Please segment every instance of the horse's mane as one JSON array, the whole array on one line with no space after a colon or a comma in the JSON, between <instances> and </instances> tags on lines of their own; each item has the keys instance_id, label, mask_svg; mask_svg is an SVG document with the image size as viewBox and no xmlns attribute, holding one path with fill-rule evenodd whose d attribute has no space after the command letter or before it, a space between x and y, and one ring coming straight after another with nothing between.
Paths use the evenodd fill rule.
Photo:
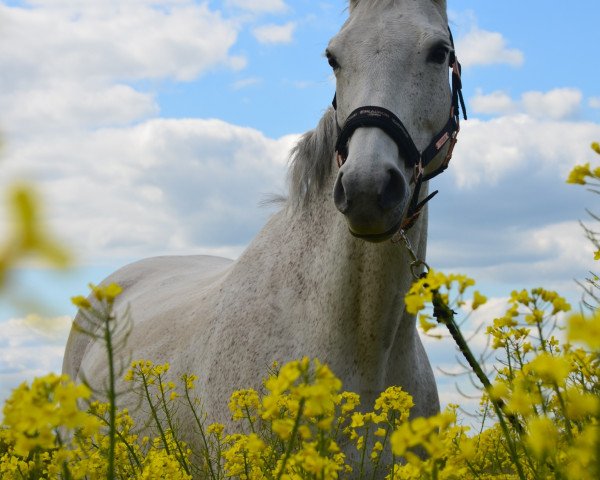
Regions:
<instances>
[{"instance_id":1,"label":"horse's mane","mask_svg":"<svg viewBox=\"0 0 600 480\"><path fill-rule=\"evenodd\" d=\"M334 108L329 107L315 129L309 131L302 136L290 154L290 166L288 172L289 195L288 200L289 204L294 207L300 207L306 205L314 195L321 191L331 171L337 133Z\"/></svg>"}]
</instances>

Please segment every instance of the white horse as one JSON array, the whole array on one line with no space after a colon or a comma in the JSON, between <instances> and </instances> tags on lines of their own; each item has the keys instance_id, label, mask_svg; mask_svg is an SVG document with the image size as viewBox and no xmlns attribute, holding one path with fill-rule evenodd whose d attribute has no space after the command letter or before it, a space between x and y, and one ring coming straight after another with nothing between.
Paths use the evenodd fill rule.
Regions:
<instances>
[{"instance_id":1,"label":"white horse","mask_svg":"<svg viewBox=\"0 0 600 480\"><path fill-rule=\"evenodd\" d=\"M365 408L370 408L378 393L392 385L400 385L414 397L413 416L429 416L439 411L438 395L432 370L418 334L414 316L405 313L404 296L413 280L407 249L388 240L418 209L412 207L427 196L427 173L443 167L452 145L445 137L455 137L456 131L442 131L453 119L448 73L453 54L444 0L350 0L348 19L325 51L337 79L337 110L329 107L315 129L305 134L292 151L287 199L237 261L207 256L154 257L123 267L104 281L120 283L124 290L115 303L117 316L129 309L134 324L125 349L119 352L120 358L149 359L156 363L170 362L173 377L195 372L200 378L198 385L209 419L230 424L226 403L233 389L259 387L268 365L308 356L325 361L342 380L345 389L359 393ZM66 348L63 371L75 378L85 378L100 386L108 376L106 353L101 345L73 329ZM421 259L426 253L427 214L425 208L406 234ZM423 177L413 159L414 148L423 153L433 143L439 144ZM364 105L367 111L358 114L358 126L346 121L353 111ZM133 408L138 402L132 395L120 397L121 405ZM401 120L409 135L403 139L392 111ZM183 430L194 423L183 419Z\"/></svg>"}]
</instances>

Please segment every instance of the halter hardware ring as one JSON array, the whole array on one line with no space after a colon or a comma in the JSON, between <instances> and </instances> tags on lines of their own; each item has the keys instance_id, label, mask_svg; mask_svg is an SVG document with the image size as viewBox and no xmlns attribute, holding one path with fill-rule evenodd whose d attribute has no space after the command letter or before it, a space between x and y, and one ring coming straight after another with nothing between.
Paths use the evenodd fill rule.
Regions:
<instances>
[{"instance_id":1,"label":"halter hardware ring","mask_svg":"<svg viewBox=\"0 0 600 480\"><path fill-rule=\"evenodd\" d=\"M419 179L423 177L424 173L424 168L421 159L419 159L419 162L415 165L413 173L413 176L410 183L412 184L414 183L416 184L419 180Z\"/></svg>"},{"instance_id":2,"label":"halter hardware ring","mask_svg":"<svg viewBox=\"0 0 600 480\"><path fill-rule=\"evenodd\" d=\"M453 132L449 140L449 144L447 153L443 163L443 167L446 168L450 161L452 157L454 148L458 141L458 135L460 128L458 127L456 131Z\"/></svg>"},{"instance_id":3,"label":"halter hardware ring","mask_svg":"<svg viewBox=\"0 0 600 480\"><path fill-rule=\"evenodd\" d=\"M412 276L416 280L422 278L423 274L427 274L430 270L430 266L424 261L418 258L413 248L411 243L406 234L406 230L404 228L400 228L392 237L391 242L395 244L403 243L412 260L410 264L410 268ZM419 273L417 269L424 266L424 272Z\"/></svg>"}]
</instances>

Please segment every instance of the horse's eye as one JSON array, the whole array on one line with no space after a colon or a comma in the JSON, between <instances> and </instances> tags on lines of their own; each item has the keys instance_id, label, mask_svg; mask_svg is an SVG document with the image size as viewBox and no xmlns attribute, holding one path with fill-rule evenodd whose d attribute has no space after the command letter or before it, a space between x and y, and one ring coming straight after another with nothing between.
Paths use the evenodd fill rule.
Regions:
<instances>
[{"instance_id":1,"label":"horse's eye","mask_svg":"<svg viewBox=\"0 0 600 480\"><path fill-rule=\"evenodd\" d=\"M441 64L445 63L449 52L448 46L440 44L433 47L430 51L428 55L427 61L432 63Z\"/></svg>"},{"instance_id":2,"label":"horse's eye","mask_svg":"<svg viewBox=\"0 0 600 480\"><path fill-rule=\"evenodd\" d=\"M325 53L327 59L329 64L332 68L332 69L336 70L341 67L340 66L335 57L327 50Z\"/></svg>"}]
</instances>

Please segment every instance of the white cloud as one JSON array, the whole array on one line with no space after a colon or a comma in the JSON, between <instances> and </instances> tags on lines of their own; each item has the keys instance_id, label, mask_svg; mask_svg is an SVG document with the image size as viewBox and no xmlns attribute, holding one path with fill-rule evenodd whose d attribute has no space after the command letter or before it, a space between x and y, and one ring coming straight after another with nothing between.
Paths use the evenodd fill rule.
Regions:
<instances>
[{"instance_id":1,"label":"white cloud","mask_svg":"<svg viewBox=\"0 0 600 480\"><path fill-rule=\"evenodd\" d=\"M591 108L600 109L600 97L590 97L588 100L588 104Z\"/></svg>"},{"instance_id":2,"label":"white cloud","mask_svg":"<svg viewBox=\"0 0 600 480\"><path fill-rule=\"evenodd\" d=\"M289 9L283 0L227 0L226 3L244 10L256 13L273 13L282 12Z\"/></svg>"},{"instance_id":3,"label":"white cloud","mask_svg":"<svg viewBox=\"0 0 600 480\"><path fill-rule=\"evenodd\" d=\"M525 92L522 97L522 102L526 113L535 117L555 120L566 119L574 116L578 111L580 107L582 99L582 94L579 90L572 88L558 88L545 93L541 92Z\"/></svg>"},{"instance_id":4,"label":"white cloud","mask_svg":"<svg viewBox=\"0 0 600 480\"><path fill-rule=\"evenodd\" d=\"M493 185L520 169L530 175L553 169L565 178L567 173L576 163L580 163L589 157L589 144L600 136L600 125L589 122L558 121L550 119L535 118L525 114L517 114L495 118L487 121L472 119L461 124L461 131L452 161L451 171L459 187L472 187L481 183Z\"/></svg>"},{"instance_id":5,"label":"white cloud","mask_svg":"<svg viewBox=\"0 0 600 480\"><path fill-rule=\"evenodd\" d=\"M493 32L482 30L475 26L464 36L456 41L456 51L459 59L463 67L468 67L481 65L506 64L515 67L522 65L524 61L524 55L520 50L508 48L507 43L503 35L497 32Z\"/></svg>"},{"instance_id":6,"label":"white cloud","mask_svg":"<svg viewBox=\"0 0 600 480\"><path fill-rule=\"evenodd\" d=\"M492 114L505 114L514 112L516 105L509 95L502 91L496 91L489 94L483 94L480 88L478 89L475 96L470 99L469 104L469 110L471 110L475 113Z\"/></svg>"},{"instance_id":7,"label":"white cloud","mask_svg":"<svg viewBox=\"0 0 600 480\"><path fill-rule=\"evenodd\" d=\"M206 2L199 4L189 0L171 0L158 9L151 0L133 0L118 2L110 0L105 2L53 1L36 1L32 8L10 7L0 4L1 27L0 32L0 95L1 127L10 138L28 134L35 136L42 131L65 129L85 129L128 124L156 115L159 109L153 94L137 90L126 82L147 79L192 80L218 65L238 70L246 65L244 57L230 55L229 51L236 41L238 26L232 21L223 19L220 13L210 10Z\"/></svg>"},{"instance_id":8,"label":"white cloud","mask_svg":"<svg viewBox=\"0 0 600 480\"><path fill-rule=\"evenodd\" d=\"M580 109L583 96L580 90L573 88L557 88L547 92L533 91L526 92L521 95L520 101L514 101L506 92L496 91L485 95L479 88L474 97L470 99L469 105L475 113L492 114L507 114L521 112L538 119L547 120L563 120L570 119L576 116Z\"/></svg>"},{"instance_id":9,"label":"white cloud","mask_svg":"<svg viewBox=\"0 0 600 480\"><path fill-rule=\"evenodd\" d=\"M257 77L248 77L234 82L231 87L235 90L238 90L257 85L261 83L262 83L262 79Z\"/></svg>"},{"instance_id":10,"label":"white cloud","mask_svg":"<svg viewBox=\"0 0 600 480\"><path fill-rule=\"evenodd\" d=\"M573 220L510 232L504 239L503 247L513 251L510 255L494 264L472 267L468 268L476 278L500 281L521 285L533 282L543 284L545 288L555 289L566 294L579 290L572 279L577 277L581 278L590 270L593 260L593 249L591 243L586 239L578 222Z\"/></svg>"},{"instance_id":11,"label":"white cloud","mask_svg":"<svg viewBox=\"0 0 600 480\"><path fill-rule=\"evenodd\" d=\"M293 39L293 34L296 26L294 22L289 22L282 25L269 24L258 27L253 30L253 34L260 43L267 44L282 44L291 43Z\"/></svg>"},{"instance_id":12,"label":"white cloud","mask_svg":"<svg viewBox=\"0 0 600 480\"><path fill-rule=\"evenodd\" d=\"M52 200L48 208L55 229L61 232L85 258L128 258L201 248L205 253L218 252L234 255L252 238L264 220L267 212L256 208L264 194L282 191L288 152L297 136L270 139L254 129L235 126L218 120L157 120L147 121L133 127L99 129L93 132L62 133L61 137L49 135L12 143L7 151L2 182L6 182L24 172L30 172L39 179L38 185L47 198Z\"/></svg>"},{"instance_id":13,"label":"white cloud","mask_svg":"<svg viewBox=\"0 0 600 480\"><path fill-rule=\"evenodd\" d=\"M24 318L16 318L0 323L0 405L12 389L25 380L30 380L35 376L43 375L52 371L56 372L61 370L64 347L71 324L71 318L65 317L49 318L45 319L35 315L30 315Z\"/></svg>"},{"instance_id":14,"label":"white cloud","mask_svg":"<svg viewBox=\"0 0 600 480\"><path fill-rule=\"evenodd\" d=\"M106 85L91 89L78 83L65 81L18 91L12 95L0 94L0 110L7 130L14 135L26 133L53 130L58 132L67 129L83 129L109 125L126 125L137 120L158 114L159 108L152 95L139 92L126 85Z\"/></svg>"},{"instance_id":15,"label":"white cloud","mask_svg":"<svg viewBox=\"0 0 600 480\"><path fill-rule=\"evenodd\" d=\"M0 345L6 346L17 347L31 346L42 340L48 344L59 345L63 345L71 326L71 319L65 316L50 318L43 318L36 314L32 314L23 318L11 319L6 322L0 323Z\"/></svg>"},{"instance_id":16,"label":"white cloud","mask_svg":"<svg viewBox=\"0 0 600 480\"><path fill-rule=\"evenodd\" d=\"M231 22L223 19L219 13L210 10L206 3L197 4L190 0L180 2L167 9L153 8L151 1L124 2L117 7L113 2L70 2L68 8L53 8L53 2L29 9L0 6L0 14L3 18L0 48L0 60L9 84L22 86L31 80L66 78L106 79L173 78L177 80L190 80L216 65L226 64L229 58L228 51L237 39L236 26Z\"/></svg>"}]
</instances>

